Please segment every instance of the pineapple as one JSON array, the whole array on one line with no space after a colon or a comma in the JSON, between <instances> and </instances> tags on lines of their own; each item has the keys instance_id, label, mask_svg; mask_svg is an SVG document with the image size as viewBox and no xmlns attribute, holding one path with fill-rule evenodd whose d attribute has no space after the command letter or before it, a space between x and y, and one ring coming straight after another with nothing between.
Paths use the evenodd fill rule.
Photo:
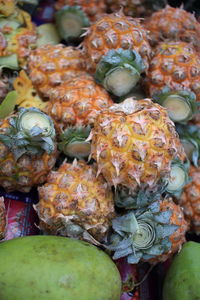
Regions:
<instances>
[{"instance_id":1,"label":"pineapple","mask_svg":"<svg viewBox=\"0 0 200 300\"><path fill-rule=\"evenodd\" d=\"M0 0L0 14L6 17L7 17L15 13L16 7L16 0Z\"/></svg>"},{"instance_id":2,"label":"pineapple","mask_svg":"<svg viewBox=\"0 0 200 300\"><path fill-rule=\"evenodd\" d=\"M27 109L21 108L19 112L13 115L9 115L6 119L0 121L0 185L7 191L13 191L17 190L23 192L29 192L32 187L36 185L41 184L46 180L47 175L53 167L56 161L57 153L55 139L55 130L51 118L37 109L33 108Z\"/></svg>"},{"instance_id":3,"label":"pineapple","mask_svg":"<svg viewBox=\"0 0 200 300\"><path fill-rule=\"evenodd\" d=\"M191 177L191 182L187 184L179 200L179 206L180 204L183 208L186 220L189 222L190 226L190 231L194 232L199 235L200 233L200 185L199 187L200 179L200 167L197 167L191 166L189 174Z\"/></svg>"},{"instance_id":4,"label":"pineapple","mask_svg":"<svg viewBox=\"0 0 200 300\"><path fill-rule=\"evenodd\" d=\"M90 130L93 125L95 119L102 109L109 107L113 104L112 100L107 92L101 87L97 85L92 77L86 74L86 75L78 76L64 83L58 87L52 90L51 96L46 108L47 114L51 116L54 121L57 132L62 135L60 137L59 149L67 155L71 157L83 158L88 156L90 153L90 144L87 140Z\"/></svg>"},{"instance_id":5,"label":"pineapple","mask_svg":"<svg viewBox=\"0 0 200 300\"><path fill-rule=\"evenodd\" d=\"M154 98L155 101L167 108L170 118L175 122L186 122L192 118L197 108L197 104L196 101L200 101L200 59L198 53L189 44L182 42L163 42L158 45L151 63L145 82L146 89L149 96Z\"/></svg>"},{"instance_id":6,"label":"pineapple","mask_svg":"<svg viewBox=\"0 0 200 300\"><path fill-rule=\"evenodd\" d=\"M91 139L91 157L97 161L98 167L98 174L102 173L109 184L114 186L121 185L126 187L133 193L139 189L148 188L155 188L160 180L168 180L170 175L171 163L173 159L178 158L184 161L185 155L182 145L179 140L173 123L169 118L165 109L154 103L149 99L139 100L137 101L131 98L127 98L123 103L113 105L109 108L102 111L97 117L89 139Z\"/></svg>"},{"instance_id":7,"label":"pineapple","mask_svg":"<svg viewBox=\"0 0 200 300\"><path fill-rule=\"evenodd\" d=\"M39 202L35 207L40 220L40 228L45 232L51 234L57 234L70 237L87 240L97 245L105 239L112 219L115 215L114 209L113 196L111 189L110 189L102 176L96 178L96 169L95 165L87 165L86 162L74 160L72 164L66 163L62 164L57 171L52 171L47 178L47 183L38 188L39 196Z\"/></svg>"},{"instance_id":8,"label":"pineapple","mask_svg":"<svg viewBox=\"0 0 200 300\"><path fill-rule=\"evenodd\" d=\"M0 240L4 238L5 237L6 225L6 213L5 209L4 198L2 197L0 197Z\"/></svg>"},{"instance_id":9,"label":"pineapple","mask_svg":"<svg viewBox=\"0 0 200 300\"><path fill-rule=\"evenodd\" d=\"M45 111L46 105L47 107L47 102L42 101L42 100L37 93L37 91L35 90L31 81L24 70L21 70L18 77L14 80L13 85L14 88L17 93L17 97L16 104L17 105L20 107L28 108L35 107L43 111Z\"/></svg>"},{"instance_id":10,"label":"pineapple","mask_svg":"<svg viewBox=\"0 0 200 300\"><path fill-rule=\"evenodd\" d=\"M37 33L35 27L31 21L31 18L29 14L21 10L16 9L16 13L8 18L1 18L0 23L0 66L7 67L13 69L17 69L20 67L25 67L27 59L30 54L32 49L36 48Z\"/></svg>"},{"instance_id":11,"label":"pineapple","mask_svg":"<svg viewBox=\"0 0 200 300\"><path fill-rule=\"evenodd\" d=\"M88 75L81 75L68 81L64 83L58 87L52 90L51 96L46 108L46 112L54 119L56 127L60 133L65 130L69 126L82 126L93 125L95 119L97 115L103 108L107 108L113 104L112 100L107 92L103 88L96 84L92 76Z\"/></svg>"},{"instance_id":12,"label":"pineapple","mask_svg":"<svg viewBox=\"0 0 200 300\"><path fill-rule=\"evenodd\" d=\"M151 41L152 45L154 46L165 39L173 41L180 41L187 42L191 44L197 48L197 50L200 50L200 25L193 14L184 10L183 8L177 8L171 7L167 4L166 8L154 13L147 19L146 19L144 24L146 28L150 31Z\"/></svg>"},{"instance_id":13,"label":"pineapple","mask_svg":"<svg viewBox=\"0 0 200 300\"><path fill-rule=\"evenodd\" d=\"M36 90L41 93L44 98L48 99L55 87L56 87L68 80L70 80L74 77L81 74L85 74L84 70L85 66L85 62L81 53L79 50L70 46L66 47L60 44L58 45L46 45L41 47L34 50L30 56L29 60L28 69L29 76Z\"/></svg>"},{"instance_id":14,"label":"pineapple","mask_svg":"<svg viewBox=\"0 0 200 300\"><path fill-rule=\"evenodd\" d=\"M142 26L139 19L134 19L130 17L125 16L122 11L118 11L120 12L105 15L101 18L89 28L85 35L82 45L82 49L85 56L87 60L87 68L91 73L95 73L96 69L102 57L106 55L109 50L116 50L120 48L123 50L134 50L137 54L141 56L144 65L147 71L149 64L149 60L151 56L151 48L149 44L147 32ZM120 77L117 71L116 77L119 76L116 80L118 84L122 79L125 85L127 79L122 78L127 76L129 67L126 64L126 59L124 59L123 64L120 60L121 69L125 67L126 72L122 72L124 70L121 70L121 76ZM117 68L118 72L120 68L115 66L115 68L112 72Z\"/></svg>"},{"instance_id":15,"label":"pineapple","mask_svg":"<svg viewBox=\"0 0 200 300\"><path fill-rule=\"evenodd\" d=\"M105 1L103 0L97 1L99 0L56 0L55 4L55 8L56 10L60 10L65 6L78 6L82 9L85 14L89 19L91 22L95 22L100 16L106 12L106 8Z\"/></svg>"},{"instance_id":16,"label":"pineapple","mask_svg":"<svg viewBox=\"0 0 200 300\"><path fill-rule=\"evenodd\" d=\"M123 7L124 14L129 16L136 17L145 17L162 8L167 4L167 0L122 0L124 1L118 0L106 0L107 5L108 9L112 12L116 12L117 11L122 7Z\"/></svg>"},{"instance_id":17,"label":"pineapple","mask_svg":"<svg viewBox=\"0 0 200 300\"><path fill-rule=\"evenodd\" d=\"M185 241L185 235L188 225L184 218L182 208L174 203L171 199L163 199L165 200L153 202L151 205L144 209L133 210L112 220L112 224L113 232L110 237L110 241L107 247L109 250L114 251L113 259L117 259L121 257L127 257L128 263L135 264L141 260L155 264L166 260L175 253L180 250L182 245Z\"/></svg>"}]
</instances>

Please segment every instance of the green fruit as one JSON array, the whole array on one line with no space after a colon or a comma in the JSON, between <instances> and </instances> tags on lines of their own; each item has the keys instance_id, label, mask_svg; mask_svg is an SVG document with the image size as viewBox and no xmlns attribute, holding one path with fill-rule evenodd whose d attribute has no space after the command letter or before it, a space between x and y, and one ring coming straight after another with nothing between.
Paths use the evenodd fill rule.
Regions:
<instances>
[{"instance_id":1,"label":"green fruit","mask_svg":"<svg viewBox=\"0 0 200 300\"><path fill-rule=\"evenodd\" d=\"M22 300L26 299L31 300L61 300L59 299L72 300L78 299L85 300L119 300L121 291L121 281L119 273L115 265L108 255L94 246L84 242L67 238L55 236L32 236L26 237L18 238L0 243L0 300Z\"/></svg>"},{"instance_id":2,"label":"green fruit","mask_svg":"<svg viewBox=\"0 0 200 300\"><path fill-rule=\"evenodd\" d=\"M163 300L200 300L200 290L199 286L200 280L200 244L195 242L188 242L184 244L184 245L180 253L176 255L171 265L165 278L163 290Z\"/></svg>"}]
</instances>

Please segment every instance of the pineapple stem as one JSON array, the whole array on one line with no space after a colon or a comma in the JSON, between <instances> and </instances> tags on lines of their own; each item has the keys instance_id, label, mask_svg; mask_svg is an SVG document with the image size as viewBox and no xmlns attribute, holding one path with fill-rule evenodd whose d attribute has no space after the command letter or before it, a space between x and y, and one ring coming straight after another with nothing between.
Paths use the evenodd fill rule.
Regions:
<instances>
[{"instance_id":1,"label":"pineapple stem","mask_svg":"<svg viewBox=\"0 0 200 300\"><path fill-rule=\"evenodd\" d=\"M138 249L147 249L151 247L153 245L155 238L156 235L155 230L151 225L143 221L138 221L138 228L136 232L133 237L133 246Z\"/></svg>"},{"instance_id":2,"label":"pineapple stem","mask_svg":"<svg viewBox=\"0 0 200 300\"><path fill-rule=\"evenodd\" d=\"M128 67L130 68L124 67L120 67L112 69L107 73L103 82L103 86L104 86L106 90L119 97L123 96L130 92L136 85L140 78L140 76L137 70L130 66Z\"/></svg>"}]
</instances>

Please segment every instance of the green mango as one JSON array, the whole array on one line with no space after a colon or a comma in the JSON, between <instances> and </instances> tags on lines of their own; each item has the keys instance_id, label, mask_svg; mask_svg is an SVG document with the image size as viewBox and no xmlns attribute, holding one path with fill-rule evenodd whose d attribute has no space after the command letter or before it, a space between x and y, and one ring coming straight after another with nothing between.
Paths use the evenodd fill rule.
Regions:
<instances>
[{"instance_id":1,"label":"green mango","mask_svg":"<svg viewBox=\"0 0 200 300\"><path fill-rule=\"evenodd\" d=\"M200 243L190 241L184 244L182 250L177 254L173 260L171 265L167 273L164 281L163 292L163 300L200 300Z\"/></svg>"},{"instance_id":2,"label":"green mango","mask_svg":"<svg viewBox=\"0 0 200 300\"><path fill-rule=\"evenodd\" d=\"M96 247L85 242L63 237L53 236L30 236L18 238L0 243L0 299L3 300L67 300L119 300L121 292L121 280L118 270L113 262L107 254Z\"/></svg>"}]
</instances>

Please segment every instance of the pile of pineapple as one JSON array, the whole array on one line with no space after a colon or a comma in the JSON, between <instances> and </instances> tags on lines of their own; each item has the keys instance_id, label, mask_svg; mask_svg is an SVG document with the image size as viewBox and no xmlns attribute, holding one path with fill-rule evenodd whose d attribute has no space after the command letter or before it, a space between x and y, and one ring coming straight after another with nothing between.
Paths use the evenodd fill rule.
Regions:
<instances>
[{"instance_id":1,"label":"pile of pineapple","mask_svg":"<svg viewBox=\"0 0 200 300\"><path fill-rule=\"evenodd\" d=\"M165 260L181 249L187 231L200 232L200 170L198 166L200 150L200 117L198 110L200 99L200 25L193 15L183 9L166 6L166 1L133 1L55 0L55 22L51 39L50 26L47 42L38 27L33 24L28 13L18 8L15 0L0 1L0 60L1 70L0 95L2 102L0 106L0 186L7 191L29 192L34 186L38 189L39 201L35 207L40 220L40 227L43 233L82 239L101 247L115 259L126 257L129 264L135 264L141 261L155 264ZM5 221L5 208L1 200L0 205L0 237L3 236ZM54 39L56 29L60 38L60 44L58 36Z\"/></svg>"}]
</instances>

